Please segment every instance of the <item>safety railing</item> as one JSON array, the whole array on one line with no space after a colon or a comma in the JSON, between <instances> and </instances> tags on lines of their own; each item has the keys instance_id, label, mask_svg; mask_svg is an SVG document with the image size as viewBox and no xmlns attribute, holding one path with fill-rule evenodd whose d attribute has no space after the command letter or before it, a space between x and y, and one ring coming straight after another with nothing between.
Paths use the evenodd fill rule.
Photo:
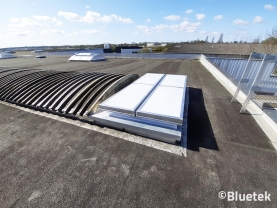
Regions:
<instances>
[{"instance_id":1,"label":"safety railing","mask_svg":"<svg viewBox=\"0 0 277 208\"><path fill-rule=\"evenodd\" d=\"M269 54L263 54L252 52L248 60L244 59L232 59L214 58L210 58L211 61L225 71L228 75L229 80L233 82L237 87L235 92L233 95L232 102L236 102L239 92L243 92L247 96L243 103L240 113L245 113L248 104L251 99L261 108L265 108L265 106L274 108L277 98L277 77L273 73L277 63L277 56Z\"/></svg>"}]
</instances>

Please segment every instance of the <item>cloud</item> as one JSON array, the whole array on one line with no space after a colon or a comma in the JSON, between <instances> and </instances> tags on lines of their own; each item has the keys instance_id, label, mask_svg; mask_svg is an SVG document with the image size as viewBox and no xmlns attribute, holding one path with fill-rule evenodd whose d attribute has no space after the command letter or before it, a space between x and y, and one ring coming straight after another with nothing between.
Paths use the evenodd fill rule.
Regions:
<instances>
[{"instance_id":1,"label":"cloud","mask_svg":"<svg viewBox=\"0 0 277 208\"><path fill-rule=\"evenodd\" d=\"M170 27L169 25L162 24L158 25L157 25L150 28L146 25L139 25L135 27L141 30L146 34L151 35L149 34L153 34L153 32L160 32L164 30L165 29Z\"/></svg>"},{"instance_id":2,"label":"cloud","mask_svg":"<svg viewBox=\"0 0 277 208\"><path fill-rule=\"evenodd\" d=\"M187 12L185 13L189 14L193 12L193 10L189 9L185 11Z\"/></svg>"},{"instance_id":3,"label":"cloud","mask_svg":"<svg viewBox=\"0 0 277 208\"><path fill-rule=\"evenodd\" d=\"M35 27L41 27L42 25L37 22L36 21L29 18L20 18L22 19L16 18L11 18L10 21L11 22L8 26L8 28L18 28Z\"/></svg>"},{"instance_id":4,"label":"cloud","mask_svg":"<svg viewBox=\"0 0 277 208\"><path fill-rule=\"evenodd\" d=\"M199 22L192 23L187 21L184 21L179 24L174 24L170 25L162 24L156 25L150 28L146 25L140 25L136 26L136 28L141 30L146 34L153 34L154 32L158 33L164 31L162 30L169 29L175 31L173 32L182 31L189 32L191 33L196 31L199 25L200 27L201 23Z\"/></svg>"},{"instance_id":5,"label":"cloud","mask_svg":"<svg viewBox=\"0 0 277 208\"><path fill-rule=\"evenodd\" d=\"M32 18L36 20L39 20L42 21L40 20L45 21L56 21L56 18L52 18L48 16L46 16L34 15Z\"/></svg>"},{"instance_id":6,"label":"cloud","mask_svg":"<svg viewBox=\"0 0 277 208\"><path fill-rule=\"evenodd\" d=\"M74 21L78 21L82 18L80 17L75 13L69 12L67 12L59 11L58 14L58 16L61 16L67 19L67 20Z\"/></svg>"},{"instance_id":7,"label":"cloud","mask_svg":"<svg viewBox=\"0 0 277 208\"><path fill-rule=\"evenodd\" d=\"M254 23L263 23L263 18L260 16L256 16L253 20Z\"/></svg>"},{"instance_id":8,"label":"cloud","mask_svg":"<svg viewBox=\"0 0 277 208\"><path fill-rule=\"evenodd\" d=\"M68 20L78 22L83 22L88 23L90 24L99 22L103 22L107 23L112 21L113 19L124 23L133 23L133 21L129 18L123 18L114 14L108 15L101 15L100 13L89 11L87 11L85 16L83 16L83 17L76 14L77 13L59 11L57 16L61 16L67 19Z\"/></svg>"},{"instance_id":9,"label":"cloud","mask_svg":"<svg viewBox=\"0 0 277 208\"><path fill-rule=\"evenodd\" d=\"M221 15L216 15L218 16L214 16L214 20L219 20L223 19L223 16Z\"/></svg>"},{"instance_id":10,"label":"cloud","mask_svg":"<svg viewBox=\"0 0 277 208\"><path fill-rule=\"evenodd\" d=\"M144 33L148 35L152 35L154 33L147 27L149 26L143 25L140 25L136 26L136 27L144 32Z\"/></svg>"},{"instance_id":11,"label":"cloud","mask_svg":"<svg viewBox=\"0 0 277 208\"><path fill-rule=\"evenodd\" d=\"M162 31L167 28L169 28L169 25L159 24L161 25L157 25L153 27L151 27L151 29L157 31L158 32Z\"/></svg>"},{"instance_id":12,"label":"cloud","mask_svg":"<svg viewBox=\"0 0 277 208\"><path fill-rule=\"evenodd\" d=\"M58 21L58 23L57 21L55 25L59 26L63 25L63 22L62 21Z\"/></svg>"},{"instance_id":13,"label":"cloud","mask_svg":"<svg viewBox=\"0 0 277 208\"><path fill-rule=\"evenodd\" d=\"M112 14L111 17L114 18L114 19L124 23L133 23L133 21L129 18L123 18L114 14Z\"/></svg>"},{"instance_id":14,"label":"cloud","mask_svg":"<svg viewBox=\"0 0 277 208\"><path fill-rule=\"evenodd\" d=\"M179 24L173 25L170 26L170 29L176 32L177 31L183 31L192 33L196 31L197 27L201 25L201 23L200 22L192 23L191 23L187 21L183 21L183 22Z\"/></svg>"},{"instance_id":15,"label":"cloud","mask_svg":"<svg viewBox=\"0 0 277 208\"><path fill-rule=\"evenodd\" d=\"M146 21L147 22L151 22L151 19L148 18Z\"/></svg>"},{"instance_id":16,"label":"cloud","mask_svg":"<svg viewBox=\"0 0 277 208\"><path fill-rule=\"evenodd\" d=\"M53 29L51 30L44 30L39 33L42 35L46 35L59 34L63 34L66 32L59 30Z\"/></svg>"},{"instance_id":17,"label":"cloud","mask_svg":"<svg viewBox=\"0 0 277 208\"><path fill-rule=\"evenodd\" d=\"M195 15L197 20L200 20L205 18L205 14L197 14Z\"/></svg>"},{"instance_id":18,"label":"cloud","mask_svg":"<svg viewBox=\"0 0 277 208\"><path fill-rule=\"evenodd\" d=\"M264 8L268 10L274 10L276 8L274 6L270 4L266 4L265 6L264 4Z\"/></svg>"},{"instance_id":19,"label":"cloud","mask_svg":"<svg viewBox=\"0 0 277 208\"><path fill-rule=\"evenodd\" d=\"M144 30L148 28L146 25L140 25L136 26L138 29Z\"/></svg>"},{"instance_id":20,"label":"cloud","mask_svg":"<svg viewBox=\"0 0 277 208\"><path fill-rule=\"evenodd\" d=\"M165 16L164 19L172 21L175 21L180 19L180 16L176 15L168 15L170 16Z\"/></svg>"},{"instance_id":21,"label":"cloud","mask_svg":"<svg viewBox=\"0 0 277 208\"><path fill-rule=\"evenodd\" d=\"M39 21L53 22L56 23L55 25L59 26L63 24L62 21L59 20L54 17L52 18L48 16L46 16L34 15L32 18Z\"/></svg>"},{"instance_id":22,"label":"cloud","mask_svg":"<svg viewBox=\"0 0 277 208\"><path fill-rule=\"evenodd\" d=\"M244 20L238 19L237 19L233 21L234 24L239 25L248 25L249 23L249 22Z\"/></svg>"},{"instance_id":23,"label":"cloud","mask_svg":"<svg viewBox=\"0 0 277 208\"><path fill-rule=\"evenodd\" d=\"M139 32L134 31L133 34L139 34Z\"/></svg>"},{"instance_id":24,"label":"cloud","mask_svg":"<svg viewBox=\"0 0 277 208\"><path fill-rule=\"evenodd\" d=\"M199 32L201 33L199 34L203 34L203 35L208 33L204 30Z\"/></svg>"},{"instance_id":25,"label":"cloud","mask_svg":"<svg viewBox=\"0 0 277 208\"><path fill-rule=\"evenodd\" d=\"M87 9L89 9L89 6L84 7Z\"/></svg>"},{"instance_id":26,"label":"cloud","mask_svg":"<svg viewBox=\"0 0 277 208\"><path fill-rule=\"evenodd\" d=\"M67 35L69 37L74 37L80 32L76 31L72 33Z\"/></svg>"},{"instance_id":27,"label":"cloud","mask_svg":"<svg viewBox=\"0 0 277 208\"><path fill-rule=\"evenodd\" d=\"M7 33L6 37L12 38L13 37L19 37L30 36L34 35L34 32L33 32L29 30L14 30L12 31L8 33Z\"/></svg>"},{"instance_id":28,"label":"cloud","mask_svg":"<svg viewBox=\"0 0 277 208\"><path fill-rule=\"evenodd\" d=\"M100 32L100 30L88 29L84 29L86 30L82 30L81 33L92 34L96 34Z\"/></svg>"},{"instance_id":29,"label":"cloud","mask_svg":"<svg viewBox=\"0 0 277 208\"><path fill-rule=\"evenodd\" d=\"M211 33L215 36L221 35L221 33L219 32L213 32Z\"/></svg>"}]
</instances>

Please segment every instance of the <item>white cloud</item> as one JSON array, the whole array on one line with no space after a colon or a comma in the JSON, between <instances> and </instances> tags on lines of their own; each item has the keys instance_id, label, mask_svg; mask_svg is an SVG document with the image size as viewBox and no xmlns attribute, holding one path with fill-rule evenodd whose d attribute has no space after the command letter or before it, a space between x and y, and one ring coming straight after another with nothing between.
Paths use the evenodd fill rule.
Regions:
<instances>
[{"instance_id":1,"label":"white cloud","mask_svg":"<svg viewBox=\"0 0 277 208\"><path fill-rule=\"evenodd\" d=\"M8 28L17 28L34 27L41 27L42 25L37 22L36 21L29 18L20 18L22 19L16 18L11 18L10 21L11 22L8 26Z\"/></svg>"},{"instance_id":2,"label":"white cloud","mask_svg":"<svg viewBox=\"0 0 277 208\"><path fill-rule=\"evenodd\" d=\"M148 18L146 21L147 22L151 22L151 19Z\"/></svg>"},{"instance_id":3,"label":"white cloud","mask_svg":"<svg viewBox=\"0 0 277 208\"><path fill-rule=\"evenodd\" d=\"M187 21L183 21L183 22L179 24L173 25L170 26L170 29L174 31L182 31L189 32L191 33L196 31L197 27L201 25L201 23L200 22L192 23L191 23Z\"/></svg>"},{"instance_id":4,"label":"white cloud","mask_svg":"<svg viewBox=\"0 0 277 208\"><path fill-rule=\"evenodd\" d=\"M205 14L197 14L195 15L197 20L200 20L205 18Z\"/></svg>"},{"instance_id":5,"label":"white cloud","mask_svg":"<svg viewBox=\"0 0 277 208\"><path fill-rule=\"evenodd\" d=\"M96 34L100 32L100 30L89 29L86 29L81 31L83 33L92 34Z\"/></svg>"},{"instance_id":6,"label":"white cloud","mask_svg":"<svg viewBox=\"0 0 277 208\"><path fill-rule=\"evenodd\" d=\"M168 15L170 16L165 16L164 19L172 21L175 21L180 19L180 16L176 15Z\"/></svg>"},{"instance_id":7,"label":"white cloud","mask_svg":"<svg viewBox=\"0 0 277 208\"><path fill-rule=\"evenodd\" d=\"M67 12L59 11L58 14L58 16L62 16L68 20L73 21L78 21L82 18L80 17L75 13L69 12Z\"/></svg>"},{"instance_id":8,"label":"white cloud","mask_svg":"<svg viewBox=\"0 0 277 208\"><path fill-rule=\"evenodd\" d=\"M266 4L265 6L264 4L264 8L270 10L274 10L276 8L274 6L270 4Z\"/></svg>"},{"instance_id":9,"label":"white cloud","mask_svg":"<svg viewBox=\"0 0 277 208\"><path fill-rule=\"evenodd\" d=\"M146 25L140 25L136 26L138 29L144 30L148 28Z\"/></svg>"},{"instance_id":10,"label":"white cloud","mask_svg":"<svg viewBox=\"0 0 277 208\"><path fill-rule=\"evenodd\" d=\"M133 23L133 21L129 18L123 18L114 14L112 14L111 17L121 22L126 23Z\"/></svg>"},{"instance_id":11,"label":"white cloud","mask_svg":"<svg viewBox=\"0 0 277 208\"><path fill-rule=\"evenodd\" d=\"M63 24L62 21L59 20L54 17L52 18L48 16L46 16L34 15L32 18L38 21L39 21L54 22L55 24L55 25L59 26Z\"/></svg>"},{"instance_id":12,"label":"white cloud","mask_svg":"<svg viewBox=\"0 0 277 208\"><path fill-rule=\"evenodd\" d=\"M208 33L204 30L199 32L201 33L199 34L203 34L203 35Z\"/></svg>"},{"instance_id":13,"label":"white cloud","mask_svg":"<svg viewBox=\"0 0 277 208\"><path fill-rule=\"evenodd\" d=\"M238 19L237 19L233 21L234 24L239 25L248 25L249 23L249 22L244 20Z\"/></svg>"},{"instance_id":14,"label":"white cloud","mask_svg":"<svg viewBox=\"0 0 277 208\"><path fill-rule=\"evenodd\" d=\"M76 31L72 33L67 35L69 37L74 37L80 32Z\"/></svg>"},{"instance_id":15,"label":"white cloud","mask_svg":"<svg viewBox=\"0 0 277 208\"><path fill-rule=\"evenodd\" d=\"M253 20L254 23L263 23L263 18L260 16L256 16Z\"/></svg>"},{"instance_id":16,"label":"white cloud","mask_svg":"<svg viewBox=\"0 0 277 208\"><path fill-rule=\"evenodd\" d=\"M169 28L169 25L159 24L161 25L157 25L153 27L151 27L152 30L156 30L158 32L162 31L167 28Z\"/></svg>"},{"instance_id":17,"label":"white cloud","mask_svg":"<svg viewBox=\"0 0 277 208\"><path fill-rule=\"evenodd\" d=\"M13 37L19 37L30 36L34 35L34 32L33 32L29 30L14 30L12 31L8 33L7 33L6 37L12 38Z\"/></svg>"},{"instance_id":18,"label":"white cloud","mask_svg":"<svg viewBox=\"0 0 277 208\"><path fill-rule=\"evenodd\" d=\"M51 30L44 30L39 33L42 35L46 35L59 34L63 34L66 32L59 30L53 29Z\"/></svg>"},{"instance_id":19,"label":"white cloud","mask_svg":"<svg viewBox=\"0 0 277 208\"><path fill-rule=\"evenodd\" d=\"M124 23L133 23L133 21L129 18L123 18L114 14L108 15L101 15L100 13L89 11L87 11L85 16L82 17L76 14L77 13L59 11L58 14L58 16L62 16L68 20L73 21L84 22L92 24L93 23L100 22L104 22L106 23L112 21L113 19Z\"/></svg>"},{"instance_id":20,"label":"white cloud","mask_svg":"<svg viewBox=\"0 0 277 208\"><path fill-rule=\"evenodd\" d=\"M55 25L59 26L63 25L63 22L62 21L58 21L58 23L57 21Z\"/></svg>"},{"instance_id":21,"label":"white cloud","mask_svg":"<svg viewBox=\"0 0 277 208\"><path fill-rule=\"evenodd\" d=\"M221 15L216 15L218 16L214 16L214 20L219 20L223 19L223 16Z\"/></svg>"},{"instance_id":22,"label":"white cloud","mask_svg":"<svg viewBox=\"0 0 277 208\"><path fill-rule=\"evenodd\" d=\"M157 25L150 28L146 25L139 25L135 27L141 30L146 34L151 35L149 34L153 34L153 32L160 32L164 30L165 29L170 27L169 25L162 24L158 25Z\"/></svg>"},{"instance_id":23,"label":"white cloud","mask_svg":"<svg viewBox=\"0 0 277 208\"><path fill-rule=\"evenodd\" d=\"M56 18L52 18L48 16L46 16L34 15L32 18L36 20L45 21L56 21Z\"/></svg>"},{"instance_id":24,"label":"white cloud","mask_svg":"<svg viewBox=\"0 0 277 208\"><path fill-rule=\"evenodd\" d=\"M144 29L145 34L150 35L154 34L153 33L153 31L152 33L150 29L146 29L145 31Z\"/></svg>"},{"instance_id":25,"label":"white cloud","mask_svg":"<svg viewBox=\"0 0 277 208\"><path fill-rule=\"evenodd\" d=\"M111 21L111 17L109 16L105 16L107 15L101 16L100 14L96 12L87 11L85 16L83 17L79 17L80 19L79 21L88 23L92 24L90 23L101 22L106 22L106 23Z\"/></svg>"},{"instance_id":26,"label":"white cloud","mask_svg":"<svg viewBox=\"0 0 277 208\"><path fill-rule=\"evenodd\" d=\"M216 36L220 35L222 33L218 32L212 32L213 35Z\"/></svg>"},{"instance_id":27,"label":"white cloud","mask_svg":"<svg viewBox=\"0 0 277 208\"><path fill-rule=\"evenodd\" d=\"M87 9L89 9L89 6L84 7Z\"/></svg>"},{"instance_id":28,"label":"white cloud","mask_svg":"<svg viewBox=\"0 0 277 208\"><path fill-rule=\"evenodd\" d=\"M142 30L145 34L150 35L154 34L152 32L148 27L149 26L143 25L139 25L135 27L139 28L138 29Z\"/></svg>"},{"instance_id":29,"label":"white cloud","mask_svg":"<svg viewBox=\"0 0 277 208\"><path fill-rule=\"evenodd\" d=\"M134 31L133 34L139 34L139 32Z\"/></svg>"},{"instance_id":30,"label":"white cloud","mask_svg":"<svg viewBox=\"0 0 277 208\"><path fill-rule=\"evenodd\" d=\"M193 10L189 9L185 11L187 12L185 13L189 14L193 12Z\"/></svg>"},{"instance_id":31,"label":"white cloud","mask_svg":"<svg viewBox=\"0 0 277 208\"><path fill-rule=\"evenodd\" d=\"M38 42L38 40L32 39L33 40L29 40L29 42Z\"/></svg>"}]
</instances>

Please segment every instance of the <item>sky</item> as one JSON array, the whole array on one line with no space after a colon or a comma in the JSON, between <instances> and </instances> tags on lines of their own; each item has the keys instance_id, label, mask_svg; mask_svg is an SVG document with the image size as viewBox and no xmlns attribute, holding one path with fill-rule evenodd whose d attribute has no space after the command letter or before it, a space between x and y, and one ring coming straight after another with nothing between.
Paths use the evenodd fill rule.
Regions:
<instances>
[{"instance_id":1,"label":"sky","mask_svg":"<svg viewBox=\"0 0 277 208\"><path fill-rule=\"evenodd\" d=\"M271 32L272 28L277 27L277 0L188 0L128 0L78 0L80 1L73 0L9 0L1 2L0 13L0 48L7 47L61 45L85 45L109 43L156 42L182 42L194 40L205 40L208 35L210 42L213 36L216 42L222 32L224 35L223 40L228 42L233 41L252 41L258 37L265 40L267 32Z\"/></svg>"}]
</instances>

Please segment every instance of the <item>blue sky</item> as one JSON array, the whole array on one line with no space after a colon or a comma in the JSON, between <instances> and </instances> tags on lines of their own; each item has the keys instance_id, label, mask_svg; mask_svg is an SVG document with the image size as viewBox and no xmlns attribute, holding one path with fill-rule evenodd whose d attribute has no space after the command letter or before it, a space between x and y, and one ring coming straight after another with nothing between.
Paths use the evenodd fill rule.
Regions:
<instances>
[{"instance_id":1,"label":"blue sky","mask_svg":"<svg viewBox=\"0 0 277 208\"><path fill-rule=\"evenodd\" d=\"M41 0L10 0L1 3L0 14L0 48L5 47L40 45L69 45L82 44L121 43L162 41L171 42L196 40L197 39L204 40L208 34L210 41L214 36L216 41L219 37L220 33L224 33L224 41L232 41L237 40L250 41L259 36L265 39L267 30L269 33L272 28L277 26L277 1L275 0L198 0L191 1L181 0L136 0L130 1L124 0L109 0L93 1L83 0L77 1L69 0L65 1Z\"/></svg>"}]
</instances>

